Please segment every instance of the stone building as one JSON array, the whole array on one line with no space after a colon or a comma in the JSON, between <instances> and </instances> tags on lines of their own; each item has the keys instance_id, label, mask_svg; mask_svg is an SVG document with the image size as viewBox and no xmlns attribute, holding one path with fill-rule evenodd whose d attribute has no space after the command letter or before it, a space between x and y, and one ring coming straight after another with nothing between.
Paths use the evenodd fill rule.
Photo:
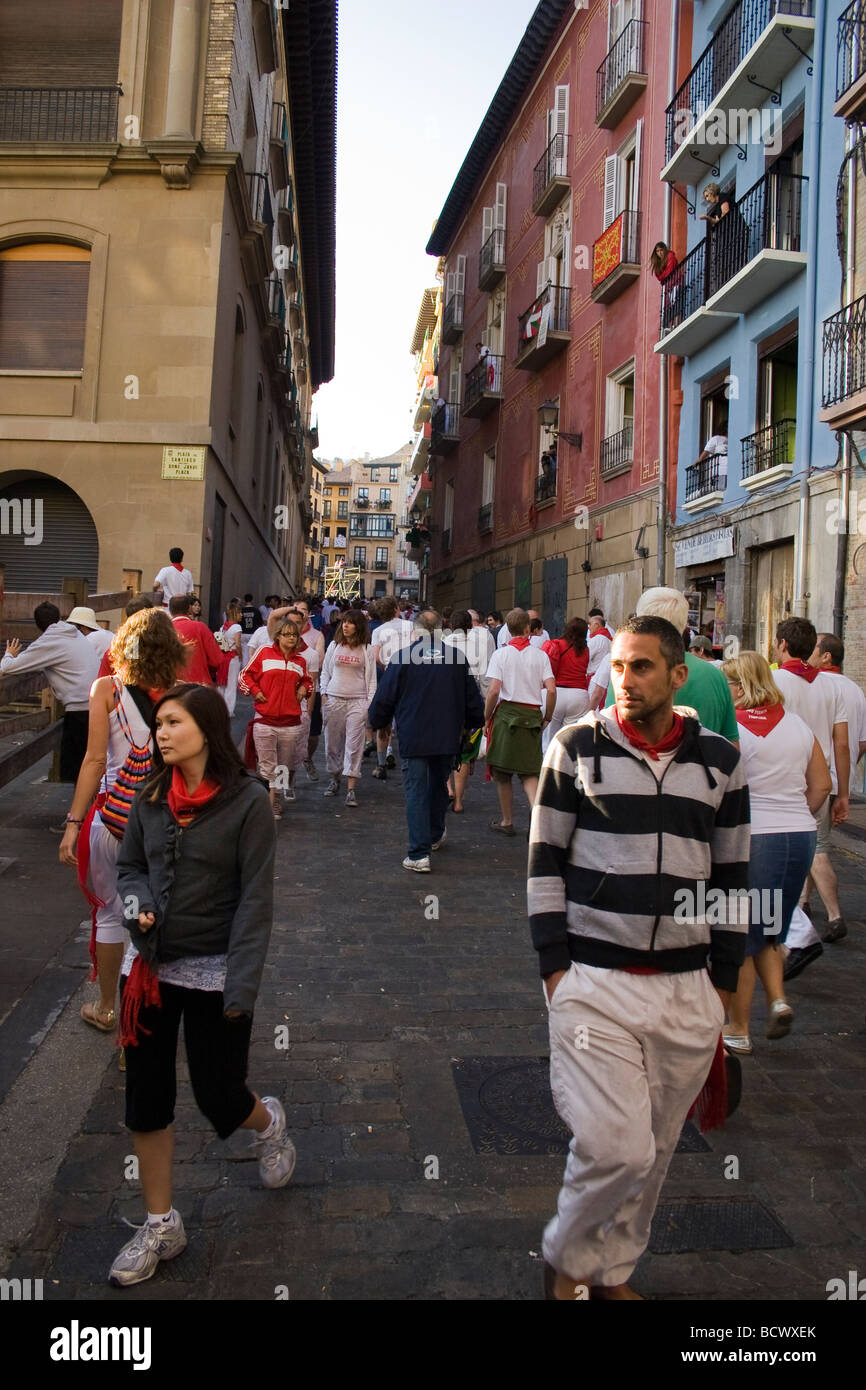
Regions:
<instances>
[{"instance_id":1,"label":"stone building","mask_svg":"<svg viewBox=\"0 0 866 1390\"><path fill-rule=\"evenodd\" d=\"M333 375L334 324L336 0L153 0L33 0L0 8L0 496L8 515L38 499L45 517L43 544L29 546L9 526L0 539L8 589L56 591L65 576L85 575L92 591L149 586L172 546L182 547L212 623L232 592L298 591L304 584L304 532L310 529L310 402L315 389Z\"/></svg>"}]
</instances>

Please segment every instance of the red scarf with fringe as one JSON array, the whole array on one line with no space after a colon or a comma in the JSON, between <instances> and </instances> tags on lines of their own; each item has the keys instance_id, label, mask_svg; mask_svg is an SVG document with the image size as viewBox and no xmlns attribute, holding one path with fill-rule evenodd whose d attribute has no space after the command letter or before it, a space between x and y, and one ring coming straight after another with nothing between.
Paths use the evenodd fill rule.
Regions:
<instances>
[{"instance_id":1,"label":"red scarf with fringe","mask_svg":"<svg viewBox=\"0 0 866 1390\"><path fill-rule=\"evenodd\" d=\"M511 639L507 645L515 648L520 651L525 649L530 646L530 639L526 636L519 636Z\"/></svg>"},{"instance_id":2,"label":"red scarf with fringe","mask_svg":"<svg viewBox=\"0 0 866 1390\"><path fill-rule=\"evenodd\" d=\"M815 679L819 673L819 668L811 666L799 659L791 659L782 663L780 669L788 671L799 676L811 684Z\"/></svg>"},{"instance_id":3,"label":"red scarf with fringe","mask_svg":"<svg viewBox=\"0 0 866 1390\"><path fill-rule=\"evenodd\" d=\"M133 1047L139 1044L141 1034L149 1036L151 1031L141 1024L140 1015L142 1008L161 1008L158 974L138 953L134 960L122 994L118 1035L118 1046ZM167 798L167 803L176 822L184 829L212 799L220 789L217 783L204 779L194 793L188 793L181 769L175 765Z\"/></svg>"},{"instance_id":4,"label":"red scarf with fringe","mask_svg":"<svg viewBox=\"0 0 866 1390\"><path fill-rule=\"evenodd\" d=\"M674 723L668 734L656 744L650 744L629 721L624 721L620 718L619 711L615 707L615 715L619 727L631 744L654 760L658 760L658 755L676 748L683 738L684 732L684 721L681 715L674 713L673 717Z\"/></svg>"}]
</instances>

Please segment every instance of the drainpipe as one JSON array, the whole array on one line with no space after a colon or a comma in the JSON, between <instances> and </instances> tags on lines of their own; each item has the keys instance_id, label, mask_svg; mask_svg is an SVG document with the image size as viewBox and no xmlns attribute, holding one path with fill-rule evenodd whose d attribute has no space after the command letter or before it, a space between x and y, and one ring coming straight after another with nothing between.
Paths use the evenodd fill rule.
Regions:
<instances>
[{"instance_id":1,"label":"drainpipe","mask_svg":"<svg viewBox=\"0 0 866 1390\"><path fill-rule=\"evenodd\" d=\"M845 589L847 572L850 494L851 456L850 435L843 433L843 448L840 484L840 507L839 516L843 523L837 538L837 548L833 614L833 633L839 637L843 636L845 612ZM854 293L854 254L856 223L856 161L851 154L856 144L853 129L846 125L846 160L848 172L846 223L846 254L844 270L844 305L851 304Z\"/></svg>"},{"instance_id":2,"label":"drainpipe","mask_svg":"<svg viewBox=\"0 0 866 1390\"><path fill-rule=\"evenodd\" d=\"M806 456L804 461L802 443L795 561L794 616L807 617L806 569L809 522L809 464L815 432L814 390L815 386L818 263L818 216L820 196L821 147L821 114L824 92L824 52L828 5L818 4L819 18L816 28L813 65L815 82L810 120L810 140L813 162L810 172L810 190L807 235L808 256L805 301L805 314L801 330L801 340L806 346L805 375L807 398L804 420L808 430L798 432L802 442L805 433Z\"/></svg>"},{"instance_id":3,"label":"drainpipe","mask_svg":"<svg viewBox=\"0 0 866 1390\"><path fill-rule=\"evenodd\" d=\"M659 354L659 475L657 505L657 585L664 586L666 577L666 531L668 479L669 403L669 360L667 354ZM669 62L668 106L673 101L676 91L678 36L680 12L680 0L673 0L671 19L672 23ZM669 246L671 233L673 191L670 184L666 182L664 193L663 240Z\"/></svg>"}]
</instances>

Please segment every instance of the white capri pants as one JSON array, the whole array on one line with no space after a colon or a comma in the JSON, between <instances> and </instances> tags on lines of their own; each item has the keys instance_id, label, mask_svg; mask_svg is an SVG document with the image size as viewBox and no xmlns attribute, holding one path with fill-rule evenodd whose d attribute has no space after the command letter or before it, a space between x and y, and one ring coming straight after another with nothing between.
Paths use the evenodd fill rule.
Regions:
<instances>
[{"instance_id":1,"label":"white capri pants","mask_svg":"<svg viewBox=\"0 0 866 1390\"><path fill-rule=\"evenodd\" d=\"M89 875L92 892L107 905L96 910L96 941L100 944L126 944L129 940L123 912L123 903L117 891L117 863L121 842L106 828L97 810L94 815L90 829L90 852Z\"/></svg>"},{"instance_id":2,"label":"white capri pants","mask_svg":"<svg viewBox=\"0 0 866 1390\"><path fill-rule=\"evenodd\" d=\"M229 665L226 685L218 688L226 704L230 719L234 715L238 691L238 678L240 670L240 661L239 657L233 657Z\"/></svg>"},{"instance_id":3,"label":"white capri pants","mask_svg":"<svg viewBox=\"0 0 866 1390\"><path fill-rule=\"evenodd\" d=\"M635 975L622 970L573 964L556 988L549 1010L551 1054L550 1079L556 1110L573 1133L556 1215L544 1230L543 1257L559 1272L576 1281L608 1286L626 1283L649 1240L651 1222L666 1173L688 1113L708 1076L724 1019L724 1009L705 969L676 974Z\"/></svg>"},{"instance_id":4,"label":"white capri pants","mask_svg":"<svg viewBox=\"0 0 866 1390\"><path fill-rule=\"evenodd\" d=\"M323 706L323 727L326 750L326 763L328 774L337 778L342 774L347 777L360 778L361 773L368 705L366 697L349 697L327 696Z\"/></svg>"},{"instance_id":5,"label":"white capri pants","mask_svg":"<svg viewBox=\"0 0 866 1390\"><path fill-rule=\"evenodd\" d=\"M542 737L542 748L545 752L551 739L562 727L575 723L589 708L589 691L585 690L557 686L555 708L551 722L546 728Z\"/></svg>"},{"instance_id":6,"label":"white capri pants","mask_svg":"<svg viewBox=\"0 0 866 1390\"><path fill-rule=\"evenodd\" d=\"M253 723L253 736L256 752L259 772L268 782L270 788L285 788L288 784L286 773L295 771L302 761L305 748L303 725L280 727L269 725L260 720Z\"/></svg>"}]
</instances>

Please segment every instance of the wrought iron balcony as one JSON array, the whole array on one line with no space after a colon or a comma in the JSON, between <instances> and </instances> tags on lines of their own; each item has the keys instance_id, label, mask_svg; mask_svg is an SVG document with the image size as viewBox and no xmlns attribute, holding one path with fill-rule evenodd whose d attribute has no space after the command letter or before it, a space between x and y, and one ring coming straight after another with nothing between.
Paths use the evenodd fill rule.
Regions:
<instances>
[{"instance_id":1,"label":"wrought iron balcony","mask_svg":"<svg viewBox=\"0 0 866 1390\"><path fill-rule=\"evenodd\" d=\"M443 310L442 333L443 340L447 343L454 343L463 332L464 296L460 293L454 293L448 300Z\"/></svg>"},{"instance_id":2,"label":"wrought iron balcony","mask_svg":"<svg viewBox=\"0 0 866 1390\"><path fill-rule=\"evenodd\" d=\"M491 532L493 528L492 513L492 502L479 507L477 525L479 533L484 534Z\"/></svg>"},{"instance_id":3,"label":"wrought iron balcony","mask_svg":"<svg viewBox=\"0 0 866 1390\"><path fill-rule=\"evenodd\" d=\"M385 540L393 538L395 533L394 516L381 517L362 515L352 515L351 520L351 537L360 540Z\"/></svg>"},{"instance_id":4,"label":"wrought iron balcony","mask_svg":"<svg viewBox=\"0 0 866 1390\"><path fill-rule=\"evenodd\" d=\"M801 214L807 179L791 174L769 173L756 182L708 234L708 271L707 290L710 307L737 312L746 312L804 269L806 257L801 251Z\"/></svg>"},{"instance_id":5,"label":"wrought iron balcony","mask_svg":"<svg viewBox=\"0 0 866 1390\"><path fill-rule=\"evenodd\" d=\"M286 187L279 191L277 203L279 236L281 243L291 247L295 239L294 222L294 198L292 185L290 180Z\"/></svg>"},{"instance_id":6,"label":"wrought iron balcony","mask_svg":"<svg viewBox=\"0 0 866 1390\"><path fill-rule=\"evenodd\" d=\"M570 287L548 285L518 319L518 354L515 365L524 369L537 370L570 342Z\"/></svg>"},{"instance_id":7,"label":"wrought iron balcony","mask_svg":"<svg viewBox=\"0 0 866 1390\"><path fill-rule=\"evenodd\" d=\"M390 498L379 498L376 502L376 507L380 510L389 510L392 506L392 502Z\"/></svg>"},{"instance_id":8,"label":"wrought iron balcony","mask_svg":"<svg viewBox=\"0 0 866 1390\"><path fill-rule=\"evenodd\" d=\"M278 275L272 274L267 280L268 294L268 314L271 321L284 329L286 314L286 305L285 296Z\"/></svg>"},{"instance_id":9,"label":"wrought iron balcony","mask_svg":"<svg viewBox=\"0 0 866 1390\"><path fill-rule=\"evenodd\" d=\"M596 89L596 124L602 128L615 129L624 114L647 84L645 48L648 25L645 21L631 19L608 53L604 61L597 70Z\"/></svg>"},{"instance_id":10,"label":"wrought iron balcony","mask_svg":"<svg viewBox=\"0 0 866 1390\"><path fill-rule=\"evenodd\" d=\"M612 477L630 470L633 462L634 454L634 421L628 421L622 430L604 439L601 444L600 459L600 469L602 477Z\"/></svg>"},{"instance_id":11,"label":"wrought iron balcony","mask_svg":"<svg viewBox=\"0 0 866 1390\"><path fill-rule=\"evenodd\" d=\"M473 418L481 418L491 412L502 399L504 359L502 355L487 353L467 375L463 415Z\"/></svg>"},{"instance_id":12,"label":"wrought iron balcony","mask_svg":"<svg viewBox=\"0 0 866 1390\"><path fill-rule=\"evenodd\" d=\"M537 215L547 215L556 206L569 186L567 167L568 136L558 133L553 136L534 170L533 181L532 212Z\"/></svg>"},{"instance_id":13,"label":"wrought iron balcony","mask_svg":"<svg viewBox=\"0 0 866 1390\"><path fill-rule=\"evenodd\" d=\"M623 210L593 245L593 278L591 297L595 302L610 303L641 275L640 251L641 213L636 210Z\"/></svg>"},{"instance_id":14,"label":"wrought iron balcony","mask_svg":"<svg viewBox=\"0 0 866 1390\"><path fill-rule=\"evenodd\" d=\"M690 503L695 503L702 499L712 500L711 504L723 496L726 479L722 478L720 456L712 456L688 466L685 471L685 493L684 500L686 507Z\"/></svg>"},{"instance_id":15,"label":"wrought iron balcony","mask_svg":"<svg viewBox=\"0 0 866 1390\"><path fill-rule=\"evenodd\" d=\"M387 571L389 562L386 558L386 560L375 560L373 567L374 571L382 572Z\"/></svg>"},{"instance_id":16,"label":"wrought iron balcony","mask_svg":"<svg viewBox=\"0 0 866 1390\"><path fill-rule=\"evenodd\" d=\"M666 166L661 176L669 181L695 184L705 175L707 165L715 166L724 144L745 144L749 137L741 124L760 117L760 109L771 92L774 105L780 104L782 79L808 51L814 35L814 0L741 0L723 20L666 111ZM716 108L716 102L724 90L724 112Z\"/></svg>"},{"instance_id":17,"label":"wrought iron balcony","mask_svg":"<svg viewBox=\"0 0 866 1390\"><path fill-rule=\"evenodd\" d=\"M430 450L431 454L448 452L459 444L459 428L460 408L457 402L447 402L437 407L431 418L431 435Z\"/></svg>"},{"instance_id":18,"label":"wrought iron balcony","mask_svg":"<svg viewBox=\"0 0 866 1390\"><path fill-rule=\"evenodd\" d=\"M866 419L866 294L829 318L824 322L822 340L823 383L821 419L837 429Z\"/></svg>"},{"instance_id":19,"label":"wrought iron balcony","mask_svg":"<svg viewBox=\"0 0 866 1390\"><path fill-rule=\"evenodd\" d=\"M0 86L0 142L114 143L117 139L119 85L113 86L52 88Z\"/></svg>"},{"instance_id":20,"label":"wrought iron balcony","mask_svg":"<svg viewBox=\"0 0 866 1390\"><path fill-rule=\"evenodd\" d=\"M552 502L556 498L557 482L557 461L547 456L547 461L542 463L542 470L535 479L534 498L536 507Z\"/></svg>"},{"instance_id":21,"label":"wrought iron balcony","mask_svg":"<svg viewBox=\"0 0 866 1390\"><path fill-rule=\"evenodd\" d=\"M862 120L866 109L866 1L854 0L837 20L836 114L849 121Z\"/></svg>"},{"instance_id":22,"label":"wrought iron balcony","mask_svg":"<svg viewBox=\"0 0 866 1390\"><path fill-rule=\"evenodd\" d=\"M356 507L363 509L368 509L370 505L370 501L369 497L362 497L360 496L356 498Z\"/></svg>"},{"instance_id":23,"label":"wrought iron balcony","mask_svg":"<svg viewBox=\"0 0 866 1390\"><path fill-rule=\"evenodd\" d=\"M785 418L763 428L741 440L743 486L750 489L792 475L796 436L796 421L791 418Z\"/></svg>"},{"instance_id":24,"label":"wrought iron balcony","mask_svg":"<svg viewBox=\"0 0 866 1390\"><path fill-rule=\"evenodd\" d=\"M442 531L441 540L441 551L443 555L451 553L452 543L452 530L449 528Z\"/></svg>"},{"instance_id":25,"label":"wrought iron balcony","mask_svg":"<svg viewBox=\"0 0 866 1390\"><path fill-rule=\"evenodd\" d=\"M485 292L495 287L505 275L506 267L506 228L494 228L484 243L479 254L478 289Z\"/></svg>"}]
</instances>

